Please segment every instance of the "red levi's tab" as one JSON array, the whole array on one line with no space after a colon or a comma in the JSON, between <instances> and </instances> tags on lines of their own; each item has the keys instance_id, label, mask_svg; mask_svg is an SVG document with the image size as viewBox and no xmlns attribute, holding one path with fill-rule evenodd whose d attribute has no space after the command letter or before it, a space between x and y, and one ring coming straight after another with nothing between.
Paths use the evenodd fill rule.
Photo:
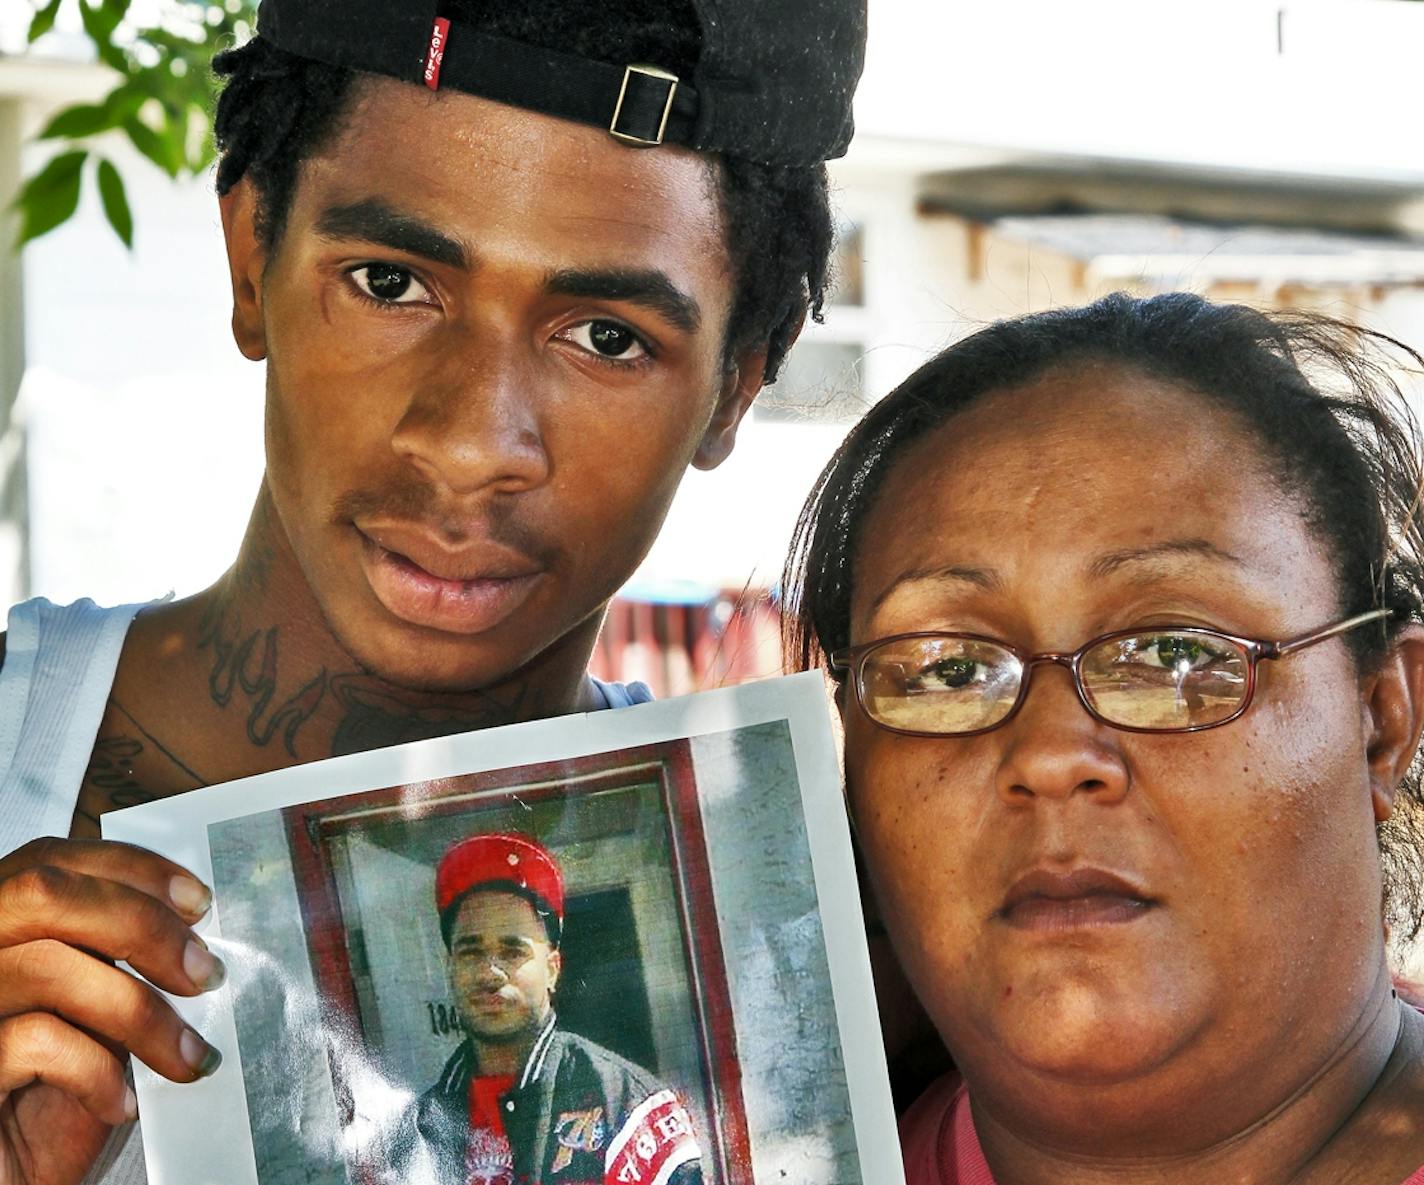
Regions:
<instances>
[{"instance_id":1,"label":"red levi's tab","mask_svg":"<svg viewBox=\"0 0 1424 1185\"><path fill-rule=\"evenodd\" d=\"M423 76L426 84L431 90L438 89L440 72L446 45L449 38L450 20L438 16L434 21Z\"/></svg>"},{"instance_id":2,"label":"red levi's tab","mask_svg":"<svg viewBox=\"0 0 1424 1185\"><path fill-rule=\"evenodd\" d=\"M666 1088L650 1096L634 1110L610 1144L605 1159L604 1185L665 1185L679 1166L699 1158L700 1152L693 1130L690 1116L674 1091Z\"/></svg>"}]
</instances>

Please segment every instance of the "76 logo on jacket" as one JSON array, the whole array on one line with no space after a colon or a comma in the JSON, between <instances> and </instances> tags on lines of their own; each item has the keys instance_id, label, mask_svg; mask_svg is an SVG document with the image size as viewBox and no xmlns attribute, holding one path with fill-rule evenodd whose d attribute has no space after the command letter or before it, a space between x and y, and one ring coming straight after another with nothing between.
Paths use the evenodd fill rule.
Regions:
<instances>
[{"instance_id":1,"label":"76 logo on jacket","mask_svg":"<svg viewBox=\"0 0 1424 1185\"><path fill-rule=\"evenodd\" d=\"M689 1114L673 1090L665 1089L651 1096L635 1109L610 1144L605 1159L605 1185L665 1185L679 1166L699 1158L700 1153Z\"/></svg>"}]
</instances>

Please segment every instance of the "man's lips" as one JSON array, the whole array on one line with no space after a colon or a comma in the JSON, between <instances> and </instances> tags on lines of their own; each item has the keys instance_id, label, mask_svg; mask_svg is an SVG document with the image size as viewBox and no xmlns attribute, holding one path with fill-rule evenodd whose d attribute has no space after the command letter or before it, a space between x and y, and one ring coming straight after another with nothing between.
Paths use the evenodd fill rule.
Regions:
<instances>
[{"instance_id":1,"label":"man's lips","mask_svg":"<svg viewBox=\"0 0 1424 1185\"><path fill-rule=\"evenodd\" d=\"M1068 869L1036 867L1014 881L994 917L1017 929L1055 932L1083 927L1130 922L1143 916L1158 903L1126 877L1096 867L1079 866Z\"/></svg>"},{"instance_id":2,"label":"man's lips","mask_svg":"<svg viewBox=\"0 0 1424 1185\"><path fill-rule=\"evenodd\" d=\"M356 524L364 573L376 598L395 616L410 623L452 633L478 634L496 626L518 608L533 590L543 573L541 564L524 553L484 537L451 548L427 531L404 526Z\"/></svg>"}]
</instances>

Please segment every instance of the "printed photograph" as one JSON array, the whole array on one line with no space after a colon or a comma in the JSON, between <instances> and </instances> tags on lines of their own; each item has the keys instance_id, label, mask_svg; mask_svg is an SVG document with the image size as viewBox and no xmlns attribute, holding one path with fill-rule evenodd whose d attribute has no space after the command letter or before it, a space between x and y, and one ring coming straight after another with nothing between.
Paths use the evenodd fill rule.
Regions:
<instances>
[{"instance_id":1,"label":"printed photograph","mask_svg":"<svg viewBox=\"0 0 1424 1185\"><path fill-rule=\"evenodd\" d=\"M341 795L210 825L215 892L225 940L246 947L248 975L234 975L234 1012L258 1177L262 1185L391 1182L445 1185L752 1185L758 1164L786 1161L805 1182L860 1181L824 944L788 728L780 723L571 759Z\"/></svg>"}]
</instances>

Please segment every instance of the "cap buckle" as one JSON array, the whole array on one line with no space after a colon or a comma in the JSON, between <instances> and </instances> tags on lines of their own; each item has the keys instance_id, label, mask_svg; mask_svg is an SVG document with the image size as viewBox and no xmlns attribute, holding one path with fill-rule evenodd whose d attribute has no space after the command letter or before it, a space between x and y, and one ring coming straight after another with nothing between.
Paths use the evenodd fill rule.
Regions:
<instances>
[{"instance_id":1,"label":"cap buckle","mask_svg":"<svg viewBox=\"0 0 1424 1185\"><path fill-rule=\"evenodd\" d=\"M609 127L610 135L623 142L638 147L654 147L662 144L679 82L678 76L655 66L644 64L631 64L626 66L619 94ZM667 92L656 134L651 138L620 130L619 125L623 115L623 109L633 76L667 82Z\"/></svg>"}]
</instances>

